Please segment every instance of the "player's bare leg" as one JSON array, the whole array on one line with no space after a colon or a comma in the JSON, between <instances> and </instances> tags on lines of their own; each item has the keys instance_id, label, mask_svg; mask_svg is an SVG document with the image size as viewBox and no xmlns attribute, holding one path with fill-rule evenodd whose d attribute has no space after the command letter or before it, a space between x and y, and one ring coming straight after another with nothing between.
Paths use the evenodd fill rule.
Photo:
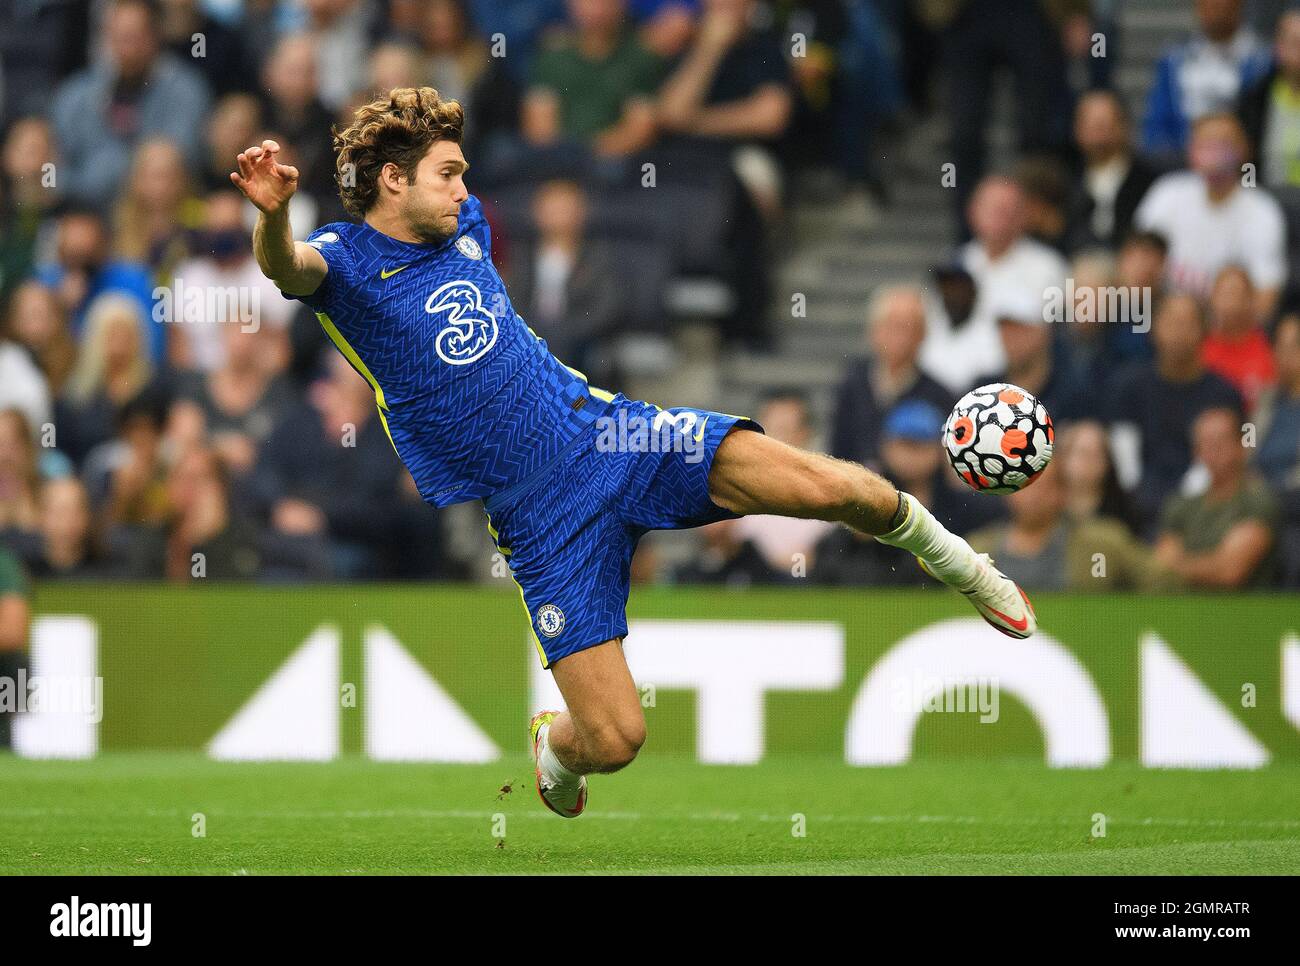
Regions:
<instances>
[{"instance_id":1,"label":"player's bare leg","mask_svg":"<svg viewBox=\"0 0 1300 966\"><path fill-rule=\"evenodd\" d=\"M976 554L964 540L946 530L921 503L861 465L794 447L751 430L733 430L719 446L709 476L710 497L717 504L738 514L771 514L844 523L885 543L913 552L928 573L967 596L987 622L1010 637L1025 638L1036 630L1036 618L1027 597L1016 584L995 568L987 554Z\"/></svg>"},{"instance_id":2,"label":"player's bare leg","mask_svg":"<svg viewBox=\"0 0 1300 966\"><path fill-rule=\"evenodd\" d=\"M586 774L616 771L632 762L645 740L646 730L639 695L624 657L621 639L614 639L556 660L551 671L569 710L561 712L542 712L533 718L530 729L533 739L539 793L549 808L565 817L576 817L586 805Z\"/></svg>"}]
</instances>

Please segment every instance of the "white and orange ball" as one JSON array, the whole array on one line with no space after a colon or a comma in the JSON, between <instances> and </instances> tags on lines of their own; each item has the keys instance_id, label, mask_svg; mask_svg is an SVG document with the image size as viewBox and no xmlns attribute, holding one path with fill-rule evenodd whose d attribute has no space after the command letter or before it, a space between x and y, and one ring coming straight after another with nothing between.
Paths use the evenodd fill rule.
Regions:
<instances>
[{"instance_id":1,"label":"white and orange ball","mask_svg":"<svg viewBox=\"0 0 1300 966\"><path fill-rule=\"evenodd\" d=\"M1050 416L1041 402L1025 389L1006 383L993 383L973 389L956 403L943 428L942 443L954 471L971 488L979 492L1001 494L1015 492L1031 484L1048 464L1053 452L1054 432Z\"/></svg>"}]
</instances>

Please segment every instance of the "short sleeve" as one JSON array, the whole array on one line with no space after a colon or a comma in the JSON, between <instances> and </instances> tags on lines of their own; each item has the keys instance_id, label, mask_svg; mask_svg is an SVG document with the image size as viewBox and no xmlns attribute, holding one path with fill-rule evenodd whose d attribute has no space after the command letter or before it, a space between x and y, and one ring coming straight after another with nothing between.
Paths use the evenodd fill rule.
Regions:
<instances>
[{"instance_id":1,"label":"short sleeve","mask_svg":"<svg viewBox=\"0 0 1300 966\"><path fill-rule=\"evenodd\" d=\"M1279 524L1279 505L1277 499L1263 482L1258 481L1253 485L1249 486L1243 495L1243 520L1257 521L1272 530Z\"/></svg>"},{"instance_id":2,"label":"short sleeve","mask_svg":"<svg viewBox=\"0 0 1300 966\"><path fill-rule=\"evenodd\" d=\"M317 311L329 313L339 294L348 290L353 284L355 277L355 259L350 244L334 225L326 225L318 229L309 236L306 243L320 252L329 268L320 286L312 293L302 296L281 293L288 299L300 301Z\"/></svg>"}]
</instances>

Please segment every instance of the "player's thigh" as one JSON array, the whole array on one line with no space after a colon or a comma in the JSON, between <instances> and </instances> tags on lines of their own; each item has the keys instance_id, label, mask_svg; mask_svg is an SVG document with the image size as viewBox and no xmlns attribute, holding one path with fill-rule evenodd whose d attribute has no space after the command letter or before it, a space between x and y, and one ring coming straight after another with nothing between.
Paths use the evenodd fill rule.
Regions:
<instances>
[{"instance_id":1,"label":"player's thigh","mask_svg":"<svg viewBox=\"0 0 1300 966\"><path fill-rule=\"evenodd\" d=\"M836 519L839 510L859 500L875 486L889 490L889 484L859 465L795 447L760 433L738 430L730 433L721 443L714 458L708 481L710 498L719 505L738 514L775 514L801 518Z\"/></svg>"},{"instance_id":2,"label":"player's thigh","mask_svg":"<svg viewBox=\"0 0 1300 966\"><path fill-rule=\"evenodd\" d=\"M598 645L580 650L556 660L551 669L576 729L593 738L612 738L640 746L645 736L645 723L639 694L625 659L621 638L614 638Z\"/></svg>"}]
</instances>

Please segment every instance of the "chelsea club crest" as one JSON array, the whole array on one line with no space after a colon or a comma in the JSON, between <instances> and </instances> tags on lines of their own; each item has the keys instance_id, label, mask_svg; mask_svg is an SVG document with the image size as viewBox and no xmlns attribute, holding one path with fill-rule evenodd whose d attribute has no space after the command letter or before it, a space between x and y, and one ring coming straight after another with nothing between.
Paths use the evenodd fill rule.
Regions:
<instances>
[{"instance_id":1,"label":"chelsea club crest","mask_svg":"<svg viewBox=\"0 0 1300 966\"><path fill-rule=\"evenodd\" d=\"M482 257L482 251L480 246L473 238L468 235L462 235L456 242L456 248L466 257L475 260L480 260Z\"/></svg>"},{"instance_id":2,"label":"chelsea club crest","mask_svg":"<svg viewBox=\"0 0 1300 966\"><path fill-rule=\"evenodd\" d=\"M562 611L558 606L549 603L544 605L537 611L536 620L539 631L545 636L552 638L556 636L564 629L565 617Z\"/></svg>"}]
</instances>

